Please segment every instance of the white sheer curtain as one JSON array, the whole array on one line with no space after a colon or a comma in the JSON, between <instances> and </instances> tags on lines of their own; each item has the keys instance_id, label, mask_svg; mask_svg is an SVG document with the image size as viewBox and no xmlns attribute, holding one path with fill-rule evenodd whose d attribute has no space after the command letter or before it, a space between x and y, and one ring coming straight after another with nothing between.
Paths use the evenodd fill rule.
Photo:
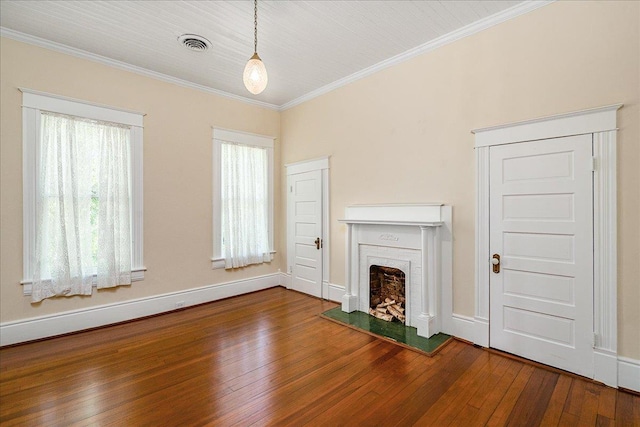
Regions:
<instances>
[{"instance_id":1,"label":"white sheer curtain","mask_svg":"<svg viewBox=\"0 0 640 427\"><path fill-rule=\"evenodd\" d=\"M32 294L32 303L54 296L91 295L94 274L99 288L131 283L130 176L129 128L114 124L43 112L41 116L41 137L39 149L39 174L36 185L36 216L35 245L33 249L34 271Z\"/></svg>"},{"instance_id":2,"label":"white sheer curtain","mask_svg":"<svg viewBox=\"0 0 640 427\"><path fill-rule=\"evenodd\" d=\"M131 284L131 246L130 173L130 132L128 128L100 125L100 161L98 191L99 207L98 228L97 267L97 288L113 287L124 284Z\"/></svg>"},{"instance_id":3,"label":"white sheer curtain","mask_svg":"<svg viewBox=\"0 0 640 427\"><path fill-rule=\"evenodd\" d=\"M270 261L268 227L268 200L267 153L265 148L227 143L221 143L221 150L222 163L221 172L222 226L223 252L225 259L225 268L236 268Z\"/></svg>"}]
</instances>

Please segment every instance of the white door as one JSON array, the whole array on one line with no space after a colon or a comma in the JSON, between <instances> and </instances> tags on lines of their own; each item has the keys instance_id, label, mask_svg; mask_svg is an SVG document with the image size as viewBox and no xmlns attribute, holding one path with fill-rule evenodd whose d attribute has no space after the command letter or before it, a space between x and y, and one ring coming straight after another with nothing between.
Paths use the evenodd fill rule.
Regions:
<instances>
[{"instance_id":1,"label":"white door","mask_svg":"<svg viewBox=\"0 0 640 427\"><path fill-rule=\"evenodd\" d=\"M490 346L510 353L593 378L593 228L592 189L592 135L582 135L569 137L490 147L490 254L500 256L500 271L490 273Z\"/></svg>"},{"instance_id":2,"label":"white door","mask_svg":"<svg viewBox=\"0 0 640 427\"><path fill-rule=\"evenodd\" d=\"M321 169L289 176L290 191L289 196L291 223L290 230L293 235L292 253L292 289L321 298L322 286L322 174Z\"/></svg>"}]
</instances>

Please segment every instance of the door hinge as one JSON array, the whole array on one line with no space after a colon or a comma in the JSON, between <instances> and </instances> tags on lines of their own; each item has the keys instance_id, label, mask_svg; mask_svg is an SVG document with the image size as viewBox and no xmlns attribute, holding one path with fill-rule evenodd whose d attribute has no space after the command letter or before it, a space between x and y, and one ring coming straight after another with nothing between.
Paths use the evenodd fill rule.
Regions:
<instances>
[{"instance_id":1,"label":"door hinge","mask_svg":"<svg viewBox=\"0 0 640 427\"><path fill-rule=\"evenodd\" d=\"M593 333L592 342L592 347L595 349L598 343L598 336L596 332Z\"/></svg>"},{"instance_id":2,"label":"door hinge","mask_svg":"<svg viewBox=\"0 0 640 427\"><path fill-rule=\"evenodd\" d=\"M289 270L289 274L292 274L292 268L290 265Z\"/></svg>"},{"instance_id":3,"label":"door hinge","mask_svg":"<svg viewBox=\"0 0 640 427\"><path fill-rule=\"evenodd\" d=\"M290 193L293 193L293 186L290 186Z\"/></svg>"},{"instance_id":4,"label":"door hinge","mask_svg":"<svg viewBox=\"0 0 640 427\"><path fill-rule=\"evenodd\" d=\"M591 158L591 170L595 172L596 170L597 172L597 167L598 163L597 160L599 160L595 156Z\"/></svg>"}]
</instances>

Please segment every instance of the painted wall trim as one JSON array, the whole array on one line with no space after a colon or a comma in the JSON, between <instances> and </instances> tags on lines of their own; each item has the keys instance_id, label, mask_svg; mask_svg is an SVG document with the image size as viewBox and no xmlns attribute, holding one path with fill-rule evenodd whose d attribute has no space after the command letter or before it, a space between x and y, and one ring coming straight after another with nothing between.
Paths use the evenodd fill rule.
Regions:
<instances>
[{"instance_id":1,"label":"painted wall trim","mask_svg":"<svg viewBox=\"0 0 640 427\"><path fill-rule=\"evenodd\" d=\"M144 137L143 133L144 113L127 110L50 93L23 88L18 88L22 94L22 125L23 135L22 142L23 154L22 158L23 206L23 273L21 281L24 295L31 295L34 266L33 253L36 243L36 213L40 191L37 184L40 167L39 153L41 126L41 112L45 111L119 123L129 126L130 136L131 217L131 259L132 281L144 280L144 228L143 203L144 199L143 178L143 151ZM95 274L93 279L95 287L96 281Z\"/></svg>"},{"instance_id":2,"label":"painted wall trim","mask_svg":"<svg viewBox=\"0 0 640 427\"><path fill-rule=\"evenodd\" d=\"M593 134L592 144L595 163L593 174L593 225L594 253L598 256L594 256L594 295L599 297L594 302L594 331L596 335L596 349L600 349L617 352L617 211L617 155L616 130L604 132L598 132Z\"/></svg>"},{"instance_id":3,"label":"painted wall trim","mask_svg":"<svg viewBox=\"0 0 640 427\"><path fill-rule=\"evenodd\" d=\"M222 232L222 165L224 161L222 157L222 144L228 143L262 148L266 151L267 163L267 204L268 245L271 255L269 262L273 259L275 252L274 240L275 236L274 220L275 198L275 171L276 167L274 153L275 137L214 127L212 127L212 194L212 206L213 210L212 225L212 269L217 269L225 267L219 260L225 260L222 251L222 243L223 239Z\"/></svg>"},{"instance_id":4,"label":"painted wall trim","mask_svg":"<svg viewBox=\"0 0 640 427\"><path fill-rule=\"evenodd\" d=\"M594 365L594 378L614 387L618 387L617 360L617 237L616 143L617 111L623 104L617 104L521 122L475 130L476 170L476 252L475 319L489 321L489 268L490 253L488 236L489 224L489 173L488 154L491 146L514 142L528 141L590 133L596 161L593 175L594 253L594 303L593 322L595 326ZM488 328L478 327L475 343L482 345L490 344Z\"/></svg>"},{"instance_id":5,"label":"painted wall trim","mask_svg":"<svg viewBox=\"0 0 640 427\"><path fill-rule=\"evenodd\" d=\"M0 346L9 345L88 329L148 316L172 311L176 309L218 300L247 293L279 286L283 283L280 272L271 274L212 285L123 302L76 310L4 323L0 324Z\"/></svg>"},{"instance_id":6,"label":"painted wall trim","mask_svg":"<svg viewBox=\"0 0 640 427\"><path fill-rule=\"evenodd\" d=\"M329 169L329 156L323 156L323 157L285 164L286 174L289 175L308 172L316 170L320 170Z\"/></svg>"},{"instance_id":7,"label":"painted wall trim","mask_svg":"<svg viewBox=\"0 0 640 427\"><path fill-rule=\"evenodd\" d=\"M594 348L593 356L594 368L594 380L601 382L612 387L617 387L618 383L618 359L616 353L605 350Z\"/></svg>"},{"instance_id":8,"label":"painted wall trim","mask_svg":"<svg viewBox=\"0 0 640 427\"><path fill-rule=\"evenodd\" d=\"M110 121L127 124L134 126L143 127L143 118L147 114L141 112L75 98L22 87L18 87L18 90L23 93L23 101L22 106L31 108L42 109L49 111L64 111L68 114L74 114L75 104L87 105L82 110L74 115L86 114L88 111L92 113L92 117L99 120Z\"/></svg>"},{"instance_id":9,"label":"painted wall trim","mask_svg":"<svg viewBox=\"0 0 640 427\"><path fill-rule=\"evenodd\" d=\"M472 130L475 135L475 148L511 143L583 134L616 130L616 112L623 104L612 105L588 109L550 116L495 126Z\"/></svg>"},{"instance_id":10,"label":"painted wall trim","mask_svg":"<svg viewBox=\"0 0 640 427\"><path fill-rule=\"evenodd\" d=\"M476 169L476 200L475 230L476 242L475 271L475 299L474 318L476 322L474 343L489 348L489 279L491 269L489 263L489 228L485 226L489 221L489 183L490 179L489 162L489 147L479 147L475 149Z\"/></svg>"},{"instance_id":11,"label":"painted wall trim","mask_svg":"<svg viewBox=\"0 0 640 427\"><path fill-rule=\"evenodd\" d=\"M0 27L0 36L65 54L99 63L105 65L159 80L187 88L193 89L249 104L273 110L280 110L279 106L265 102L239 96L227 92L191 82L120 61L116 60L62 44L20 32L4 27Z\"/></svg>"},{"instance_id":12,"label":"painted wall trim","mask_svg":"<svg viewBox=\"0 0 640 427\"><path fill-rule=\"evenodd\" d=\"M287 164L285 164L286 177L286 231L287 263L286 270L290 275L293 271L294 240L293 231L293 203L290 195L292 191L292 176L298 174L319 170L321 172L322 190L322 232L321 234L323 243L322 248L322 277L321 296L326 299L328 294L323 293L325 289L324 283L328 281L330 276L330 249L331 245L330 236L330 179L329 175L330 169L329 161L330 155L309 159Z\"/></svg>"},{"instance_id":13,"label":"painted wall trim","mask_svg":"<svg viewBox=\"0 0 640 427\"><path fill-rule=\"evenodd\" d=\"M136 268L132 269L131 274L131 282L143 281L145 276L146 268L141 266L140 268ZM32 296L32 284L33 284L31 280L24 280L20 282L23 286L23 296ZM93 274L92 281L92 287L97 289L97 276ZM129 286L127 285L118 285L121 286Z\"/></svg>"},{"instance_id":14,"label":"painted wall trim","mask_svg":"<svg viewBox=\"0 0 640 427\"><path fill-rule=\"evenodd\" d=\"M510 8L480 20L414 48L404 52L319 88L284 104L279 107L280 112L286 110L339 88L376 73L380 71L421 55L458 40L472 35L489 28L554 2L554 0L551 1L546 0L542 1L529 1L518 4Z\"/></svg>"},{"instance_id":15,"label":"painted wall trim","mask_svg":"<svg viewBox=\"0 0 640 427\"><path fill-rule=\"evenodd\" d=\"M470 342L474 342L474 336L475 326L474 319L471 317L453 313L451 317L451 324L453 328L451 331L443 331L448 334L465 340Z\"/></svg>"},{"instance_id":16,"label":"painted wall trim","mask_svg":"<svg viewBox=\"0 0 640 427\"><path fill-rule=\"evenodd\" d=\"M618 357L618 386L624 388L638 392L640 392L640 360L623 357Z\"/></svg>"},{"instance_id":17,"label":"painted wall trim","mask_svg":"<svg viewBox=\"0 0 640 427\"><path fill-rule=\"evenodd\" d=\"M323 281L322 286L322 298L339 304L345 291L344 286L333 284L327 281ZM284 272L280 272L281 278L281 285L291 290L291 282L292 278L291 274Z\"/></svg>"},{"instance_id":18,"label":"painted wall trim","mask_svg":"<svg viewBox=\"0 0 640 427\"><path fill-rule=\"evenodd\" d=\"M280 282L281 286L283 286L287 289L291 289L291 284L292 278L291 274L284 272L280 272L280 277L281 275Z\"/></svg>"},{"instance_id":19,"label":"painted wall trim","mask_svg":"<svg viewBox=\"0 0 640 427\"><path fill-rule=\"evenodd\" d=\"M339 285L330 283L326 281L323 284L323 298L336 303L340 304L342 300L345 290L344 286Z\"/></svg>"}]
</instances>

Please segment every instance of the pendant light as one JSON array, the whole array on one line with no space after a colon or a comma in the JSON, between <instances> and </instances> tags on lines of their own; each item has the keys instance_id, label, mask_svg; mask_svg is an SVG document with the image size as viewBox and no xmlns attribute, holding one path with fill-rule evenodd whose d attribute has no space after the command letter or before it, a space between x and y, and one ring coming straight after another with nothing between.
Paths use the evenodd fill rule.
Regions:
<instances>
[{"instance_id":1,"label":"pendant light","mask_svg":"<svg viewBox=\"0 0 640 427\"><path fill-rule=\"evenodd\" d=\"M257 52L257 0L254 0L254 53L247 63L244 70L243 77L244 84L248 91L255 95L259 94L267 87L268 79L266 68L259 56Z\"/></svg>"}]
</instances>

